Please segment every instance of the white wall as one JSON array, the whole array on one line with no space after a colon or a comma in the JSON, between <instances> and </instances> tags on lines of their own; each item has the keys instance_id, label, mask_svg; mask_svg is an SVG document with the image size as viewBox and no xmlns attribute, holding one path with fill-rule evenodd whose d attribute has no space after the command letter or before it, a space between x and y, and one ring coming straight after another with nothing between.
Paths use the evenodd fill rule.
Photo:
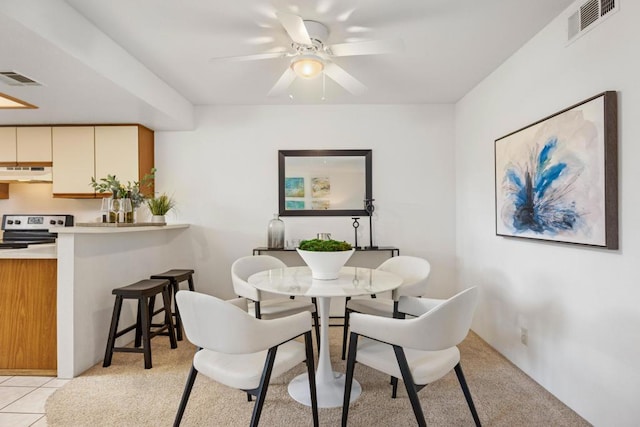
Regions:
<instances>
[{"instance_id":1,"label":"white wall","mask_svg":"<svg viewBox=\"0 0 640 427\"><path fill-rule=\"evenodd\" d=\"M249 255L254 247L266 246L267 223L278 210L277 174L277 153L279 149L373 149L374 245L399 247L402 254L427 257L432 263L432 296L448 296L455 285L454 117L452 105L392 106L271 106L249 107L198 107L196 130L189 132L155 132L156 191L172 193L177 201L177 208L166 216L169 222L190 223L196 261L196 276L201 290L227 298L233 296L230 278L230 264L238 257ZM73 213L77 222L97 221L100 213L100 200L52 199L51 184L10 184L10 199L0 201L0 213ZM285 217L286 240L312 238L319 232L331 232L332 237L354 242L351 217ZM369 244L368 222L366 216L360 219L359 245ZM138 214L145 218L148 214L145 208Z\"/></svg>"},{"instance_id":2,"label":"white wall","mask_svg":"<svg viewBox=\"0 0 640 427\"><path fill-rule=\"evenodd\" d=\"M156 132L156 148L157 186L176 195L180 219L191 224L200 289L225 297L233 296L229 268L235 259L251 254L252 248L266 245L267 225L278 208L277 173L277 153L279 149L373 149L373 191L376 209L374 216L374 244L400 247L402 254L427 257L433 264L432 282L434 295L448 295L455 282L453 106L277 106L199 107L196 112L197 128L191 132ZM312 238L319 232L331 232L332 237L354 242L351 217L285 217L285 240ZM362 217L359 243L368 242L368 222Z\"/></svg>"},{"instance_id":3,"label":"white wall","mask_svg":"<svg viewBox=\"0 0 640 427\"><path fill-rule=\"evenodd\" d=\"M566 47L566 19L577 4L561 15L459 102L456 106L456 220L458 271L461 283L475 283L481 287L481 299L473 327L476 332L528 374L595 426L637 426L640 414L637 398L640 394L640 341L637 334L640 329L640 275L637 265L640 258L640 228L636 225L640 212L640 169L636 164L640 154L640 56L638 50L640 30L635 19L640 15L640 1L624 1L619 12L572 44ZM577 246L496 237L494 217L494 140L605 90L617 90L619 98L619 193L620 250L610 251ZM529 343L526 347L520 343L520 327L528 327Z\"/></svg>"}]
</instances>

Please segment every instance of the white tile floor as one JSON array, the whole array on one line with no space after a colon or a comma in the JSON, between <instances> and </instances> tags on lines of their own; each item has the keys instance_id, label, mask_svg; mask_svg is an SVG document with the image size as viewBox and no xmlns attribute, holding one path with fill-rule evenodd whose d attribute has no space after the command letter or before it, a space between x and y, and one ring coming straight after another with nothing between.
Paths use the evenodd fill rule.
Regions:
<instances>
[{"instance_id":1,"label":"white tile floor","mask_svg":"<svg viewBox=\"0 0 640 427\"><path fill-rule=\"evenodd\" d=\"M45 414L45 403L48 397L55 392L57 388L61 387L69 381L52 377L30 376L0 376L0 426L5 427L46 427L47 425Z\"/></svg>"}]
</instances>

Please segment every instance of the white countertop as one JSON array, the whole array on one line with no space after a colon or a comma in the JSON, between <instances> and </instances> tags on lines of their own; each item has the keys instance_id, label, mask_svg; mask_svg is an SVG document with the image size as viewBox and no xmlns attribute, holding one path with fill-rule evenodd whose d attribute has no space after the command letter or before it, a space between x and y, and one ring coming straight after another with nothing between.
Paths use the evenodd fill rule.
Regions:
<instances>
[{"instance_id":1,"label":"white countertop","mask_svg":"<svg viewBox=\"0 0 640 427\"><path fill-rule=\"evenodd\" d=\"M63 234L103 234L126 233L138 232L159 231L175 229L188 228L190 224L169 224L161 226L133 226L125 227L94 226L55 227L49 228L49 232L58 233L58 235Z\"/></svg>"},{"instance_id":2,"label":"white countertop","mask_svg":"<svg viewBox=\"0 0 640 427\"><path fill-rule=\"evenodd\" d=\"M57 259L57 252L56 243L51 244L40 244L32 245L26 248L20 249L0 249L0 259Z\"/></svg>"}]
</instances>

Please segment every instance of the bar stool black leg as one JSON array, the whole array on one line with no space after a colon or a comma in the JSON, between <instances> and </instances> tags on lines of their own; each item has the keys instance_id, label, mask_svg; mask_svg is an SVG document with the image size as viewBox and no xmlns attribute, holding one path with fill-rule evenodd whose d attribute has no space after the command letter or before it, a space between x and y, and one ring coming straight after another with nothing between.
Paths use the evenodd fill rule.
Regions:
<instances>
[{"instance_id":1,"label":"bar stool black leg","mask_svg":"<svg viewBox=\"0 0 640 427\"><path fill-rule=\"evenodd\" d=\"M190 275L188 279L188 286L190 291L195 291L194 283L192 275Z\"/></svg>"},{"instance_id":2,"label":"bar stool black leg","mask_svg":"<svg viewBox=\"0 0 640 427\"><path fill-rule=\"evenodd\" d=\"M175 300L175 296L179 289L179 284L176 280L171 280L171 290L173 297L175 312L175 322L176 336L178 341L182 341L183 339L182 327L182 323L178 305Z\"/></svg>"},{"instance_id":3,"label":"bar stool black leg","mask_svg":"<svg viewBox=\"0 0 640 427\"><path fill-rule=\"evenodd\" d=\"M145 369L149 369L152 368L151 348L150 343L150 334L149 307L148 298L144 296L139 298L139 305L142 309L142 313L140 315L142 322L142 335L143 349Z\"/></svg>"},{"instance_id":4,"label":"bar stool black leg","mask_svg":"<svg viewBox=\"0 0 640 427\"><path fill-rule=\"evenodd\" d=\"M165 323L168 328L168 332L172 349L177 348L177 344L175 332L173 324L171 308L170 287L171 285L166 286L162 293L164 302L165 316Z\"/></svg>"},{"instance_id":5,"label":"bar stool black leg","mask_svg":"<svg viewBox=\"0 0 640 427\"><path fill-rule=\"evenodd\" d=\"M138 349L141 345L142 335L142 331L141 312L142 314L141 305L141 300L139 299L138 298L137 305L136 324L134 346Z\"/></svg>"},{"instance_id":6,"label":"bar stool black leg","mask_svg":"<svg viewBox=\"0 0 640 427\"><path fill-rule=\"evenodd\" d=\"M113 349L115 345L115 336L117 332L121 310L123 297L119 296L116 296L110 329L103 363L103 367L107 367L111 364L113 353Z\"/></svg>"}]
</instances>

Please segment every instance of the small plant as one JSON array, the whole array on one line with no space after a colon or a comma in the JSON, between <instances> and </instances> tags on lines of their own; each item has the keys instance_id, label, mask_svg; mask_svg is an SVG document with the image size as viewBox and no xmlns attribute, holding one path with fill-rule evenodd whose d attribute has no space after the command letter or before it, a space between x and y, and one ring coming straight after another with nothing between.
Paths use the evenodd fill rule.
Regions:
<instances>
[{"instance_id":1,"label":"small plant","mask_svg":"<svg viewBox=\"0 0 640 427\"><path fill-rule=\"evenodd\" d=\"M148 207L152 215L165 215L169 211L175 206L175 201L165 193L163 193L156 197L151 198L146 201Z\"/></svg>"},{"instance_id":2,"label":"small plant","mask_svg":"<svg viewBox=\"0 0 640 427\"><path fill-rule=\"evenodd\" d=\"M144 192L151 188L154 182L156 168L152 168L150 172L143 177L142 180L133 182L127 181L126 185L120 182L118 178L114 175L110 175L108 174L106 178L97 179L93 176L89 185L94 188L94 190L100 193L111 192L114 198L131 198L133 208L138 208L146 199Z\"/></svg>"},{"instance_id":3,"label":"small plant","mask_svg":"<svg viewBox=\"0 0 640 427\"><path fill-rule=\"evenodd\" d=\"M352 245L349 243L344 241L328 240L312 239L310 240L304 240L300 242L299 249L308 251L321 252L330 252L347 251L352 249Z\"/></svg>"}]
</instances>

